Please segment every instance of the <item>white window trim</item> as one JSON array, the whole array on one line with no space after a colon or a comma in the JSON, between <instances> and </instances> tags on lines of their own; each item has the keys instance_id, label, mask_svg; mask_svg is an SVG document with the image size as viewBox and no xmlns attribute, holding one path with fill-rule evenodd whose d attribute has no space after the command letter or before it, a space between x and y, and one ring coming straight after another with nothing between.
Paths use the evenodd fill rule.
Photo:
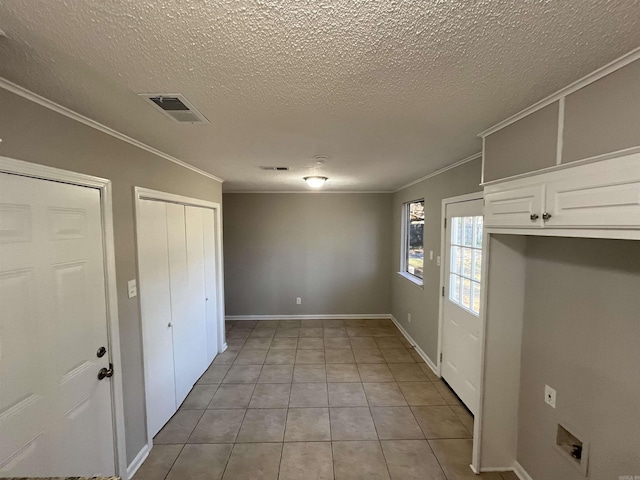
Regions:
<instances>
[{"instance_id":1,"label":"white window trim","mask_svg":"<svg viewBox=\"0 0 640 480\"><path fill-rule=\"evenodd\" d=\"M402 203L401 230L400 266L400 271L396 272L402 277L409 281L413 284L423 289L424 283L423 279L411 274L407 270L407 246L408 224L408 210L409 204L419 202L425 202L424 198L420 198L407 201ZM424 246L424 235L423 237L423 248Z\"/></svg>"},{"instance_id":2,"label":"white window trim","mask_svg":"<svg viewBox=\"0 0 640 480\"><path fill-rule=\"evenodd\" d=\"M424 285L423 280L407 272L400 271L396 273L401 277L407 280L417 287L421 289L424 289Z\"/></svg>"}]
</instances>

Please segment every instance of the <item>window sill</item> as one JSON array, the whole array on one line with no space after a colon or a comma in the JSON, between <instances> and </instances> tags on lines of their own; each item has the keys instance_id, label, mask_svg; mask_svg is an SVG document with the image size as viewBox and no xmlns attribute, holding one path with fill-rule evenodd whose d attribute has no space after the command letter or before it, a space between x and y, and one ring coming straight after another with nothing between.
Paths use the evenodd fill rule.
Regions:
<instances>
[{"instance_id":1,"label":"window sill","mask_svg":"<svg viewBox=\"0 0 640 480\"><path fill-rule=\"evenodd\" d=\"M404 278L410 282L415 286L421 289L425 288L424 287L423 284L423 280L422 280L417 277L412 275L405 272L397 272L398 275Z\"/></svg>"}]
</instances>

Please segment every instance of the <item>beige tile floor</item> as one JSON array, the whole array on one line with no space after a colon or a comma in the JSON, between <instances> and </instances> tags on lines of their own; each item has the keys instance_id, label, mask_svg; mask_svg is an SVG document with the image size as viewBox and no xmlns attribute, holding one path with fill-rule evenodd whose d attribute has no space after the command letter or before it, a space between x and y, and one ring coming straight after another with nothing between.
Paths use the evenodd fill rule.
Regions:
<instances>
[{"instance_id":1,"label":"beige tile floor","mask_svg":"<svg viewBox=\"0 0 640 480\"><path fill-rule=\"evenodd\" d=\"M278 480L326 479L459 480L464 479L515 480L513 473L472 474L469 467L471 457L473 418L447 386L433 374L390 320L227 321L227 351L219 355L198 382L179 410L155 438L152 451L133 480L232 480L241 479Z\"/></svg>"}]
</instances>

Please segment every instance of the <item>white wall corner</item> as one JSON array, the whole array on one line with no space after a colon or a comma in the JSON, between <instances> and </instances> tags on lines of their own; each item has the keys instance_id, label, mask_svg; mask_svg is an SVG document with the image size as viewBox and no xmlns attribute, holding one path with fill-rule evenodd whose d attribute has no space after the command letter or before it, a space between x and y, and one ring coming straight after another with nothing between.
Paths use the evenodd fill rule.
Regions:
<instances>
[{"instance_id":1,"label":"white wall corner","mask_svg":"<svg viewBox=\"0 0 640 480\"><path fill-rule=\"evenodd\" d=\"M151 450L151 447L147 442L140 451L132 461L127 468L126 472L126 476L121 476L123 480L130 480L138 470L143 463L147 458Z\"/></svg>"}]
</instances>

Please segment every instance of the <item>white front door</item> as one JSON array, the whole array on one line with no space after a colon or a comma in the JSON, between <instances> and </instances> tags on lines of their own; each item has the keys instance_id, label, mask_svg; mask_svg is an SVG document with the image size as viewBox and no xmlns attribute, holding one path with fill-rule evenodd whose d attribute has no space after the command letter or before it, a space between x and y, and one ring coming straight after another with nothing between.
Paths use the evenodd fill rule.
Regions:
<instances>
[{"instance_id":1,"label":"white front door","mask_svg":"<svg viewBox=\"0 0 640 480\"><path fill-rule=\"evenodd\" d=\"M110 355L108 342L102 216L99 190L85 187L15 175L0 173L0 344L0 477L49 477L115 475L112 388L110 378L98 379L99 370L109 368ZM102 357L97 356L100 346L107 350Z\"/></svg>"},{"instance_id":2,"label":"white front door","mask_svg":"<svg viewBox=\"0 0 640 480\"><path fill-rule=\"evenodd\" d=\"M446 208L446 228L445 232L446 246L445 259L443 325L441 373L443 377L472 413L476 414L479 398L480 366L481 346L479 341L481 325L480 314L483 221L483 203L482 199L448 204Z\"/></svg>"}]
</instances>

